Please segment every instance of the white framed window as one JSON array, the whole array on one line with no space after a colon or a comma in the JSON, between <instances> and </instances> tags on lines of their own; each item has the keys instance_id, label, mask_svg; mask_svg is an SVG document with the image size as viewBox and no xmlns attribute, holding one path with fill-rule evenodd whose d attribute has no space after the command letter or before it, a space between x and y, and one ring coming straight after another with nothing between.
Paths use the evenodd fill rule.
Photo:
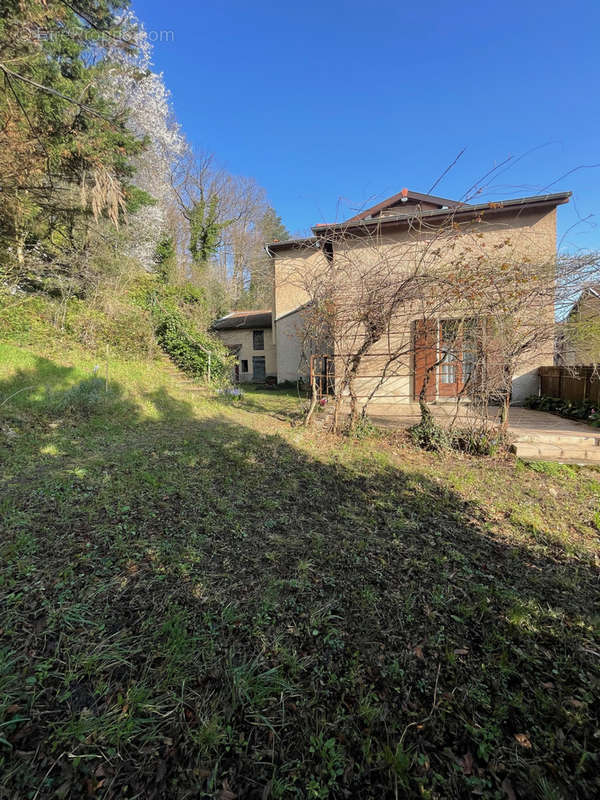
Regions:
<instances>
[{"instance_id":1,"label":"white framed window","mask_svg":"<svg viewBox=\"0 0 600 800\"><path fill-rule=\"evenodd\" d=\"M456 383L456 358L454 352L449 350L445 354L444 359L441 365L441 382L444 384L452 384Z\"/></svg>"}]
</instances>

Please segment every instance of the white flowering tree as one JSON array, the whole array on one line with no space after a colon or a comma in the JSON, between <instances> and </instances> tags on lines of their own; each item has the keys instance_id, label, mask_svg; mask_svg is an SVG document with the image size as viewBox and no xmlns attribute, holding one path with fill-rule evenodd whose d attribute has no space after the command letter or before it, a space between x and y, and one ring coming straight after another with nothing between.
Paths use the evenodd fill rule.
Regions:
<instances>
[{"instance_id":1,"label":"white flowering tree","mask_svg":"<svg viewBox=\"0 0 600 800\"><path fill-rule=\"evenodd\" d=\"M137 136L147 142L146 149L132 162L136 170L134 179L137 189L152 198L152 202L145 202L149 198L140 197L141 202L135 203L128 217L128 227L125 245L128 255L136 258L146 270L152 270L157 244L169 229L169 215L174 203L171 175L178 160L182 158L188 147L175 119L171 104L171 96L164 82L163 75L152 70L152 46L144 28L130 11L124 21L123 27L134 47L128 51L116 45L107 62L111 66L106 70L103 90L127 118L126 126Z\"/></svg>"}]
</instances>

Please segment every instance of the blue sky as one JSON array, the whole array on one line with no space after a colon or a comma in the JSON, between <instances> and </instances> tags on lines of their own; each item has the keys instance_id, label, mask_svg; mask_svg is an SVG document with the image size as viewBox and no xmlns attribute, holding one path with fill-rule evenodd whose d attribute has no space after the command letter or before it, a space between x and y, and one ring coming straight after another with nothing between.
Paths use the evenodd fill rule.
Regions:
<instances>
[{"instance_id":1,"label":"blue sky","mask_svg":"<svg viewBox=\"0 0 600 800\"><path fill-rule=\"evenodd\" d=\"M575 192L570 205L559 209L559 232L565 248L600 248L600 168L580 168L600 163L600 4L595 0L521 0L408 3L382 1L375 5L353 0L294 3L241 2L201 3L188 1L134 0L134 9L150 32L172 31L172 41L155 42L155 67L164 74L179 122L195 147L214 152L219 162L234 173L250 175L266 188L270 201L291 231L300 232L319 222L341 219L351 210L369 205L405 187L425 193L464 147L466 152L433 192L458 199L496 165L513 156L480 198L484 200L566 190Z\"/></svg>"}]
</instances>

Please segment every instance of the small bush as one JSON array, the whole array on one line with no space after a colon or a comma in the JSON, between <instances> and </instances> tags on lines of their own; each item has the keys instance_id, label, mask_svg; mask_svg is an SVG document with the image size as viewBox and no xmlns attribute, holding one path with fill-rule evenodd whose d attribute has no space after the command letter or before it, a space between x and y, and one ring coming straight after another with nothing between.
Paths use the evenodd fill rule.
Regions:
<instances>
[{"instance_id":1,"label":"small bush","mask_svg":"<svg viewBox=\"0 0 600 800\"><path fill-rule=\"evenodd\" d=\"M102 411L113 404L117 398L114 391L110 389L107 392L104 380L96 376L83 380L66 390L52 397L48 403L57 413L66 413L83 417L89 417Z\"/></svg>"},{"instance_id":2,"label":"small bush","mask_svg":"<svg viewBox=\"0 0 600 800\"><path fill-rule=\"evenodd\" d=\"M110 313L93 307L81 300L74 300L69 303L65 323L65 330L89 350L98 350L108 344L112 351L126 356L141 357L152 357L158 352L152 324L147 313L136 307L120 304L110 310Z\"/></svg>"},{"instance_id":3,"label":"small bush","mask_svg":"<svg viewBox=\"0 0 600 800\"><path fill-rule=\"evenodd\" d=\"M361 416L351 428L349 425L345 432L349 436L355 439L360 440L377 437L379 434L379 429L371 422L367 416Z\"/></svg>"},{"instance_id":4,"label":"small bush","mask_svg":"<svg viewBox=\"0 0 600 800\"><path fill-rule=\"evenodd\" d=\"M419 423L409 428L408 432L414 444L422 449L437 452L450 449L452 442L449 431L442 426L434 419L433 415L428 414L421 419Z\"/></svg>"},{"instance_id":5,"label":"small bush","mask_svg":"<svg viewBox=\"0 0 600 800\"><path fill-rule=\"evenodd\" d=\"M498 428L483 428L474 430L468 429L455 429L451 431L451 445L453 449L473 455L488 456L493 456L504 450L508 450L511 443L507 433Z\"/></svg>"},{"instance_id":6,"label":"small bush","mask_svg":"<svg viewBox=\"0 0 600 800\"><path fill-rule=\"evenodd\" d=\"M56 306L55 302L42 296L20 294L16 296L0 292L0 338L4 341L14 341L20 344L31 343L38 343L48 337L48 329L52 324L53 316Z\"/></svg>"},{"instance_id":7,"label":"small bush","mask_svg":"<svg viewBox=\"0 0 600 800\"><path fill-rule=\"evenodd\" d=\"M449 429L441 426L430 413L416 425L409 428L408 432L414 444L423 449L436 452L452 449L472 455L491 456L509 448L510 440L507 433L498 428L463 428Z\"/></svg>"},{"instance_id":8,"label":"small bush","mask_svg":"<svg viewBox=\"0 0 600 800\"><path fill-rule=\"evenodd\" d=\"M522 463L525 463L527 468L536 472L544 474L553 477L559 477L563 476L572 477L576 476L576 470L573 466L555 462L537 461L528 461Z\"/></svg>"},{"instance_id":9,"label":"small bush","mask_svg":"<svg viewBox=\"0 0 600 800\"><path fill-rule=\"evenodd\" d=\"M180 369L193 377L204 377L208 376L209 352L210 358L211 381L216 384L229 382L233 362L230 352L218 338L205 331L204 327L207 323L207 305L204 291L189 284L184 286L166 285L151 279L139 281L132 295L134 302L141 308L146 309L150 312L157 341L162 349Z\"/></svg>"},{"instance_id":10,"label":"small bush","mask_svg":"<svg viewBox=\"0 0 600 800\"><path fill-rule=\"evenodd\" d=\"M129 357L152 358L158 353L153 327L149 314L124 295L124 299L107 296L95 303L75 298L63 300L36 293L11 295L0 291L0 339L22 345L34 345L53 343L58 346L74 341L93 351L103 350L107 343L113 352Z\"/></svg>"}]
</instances>

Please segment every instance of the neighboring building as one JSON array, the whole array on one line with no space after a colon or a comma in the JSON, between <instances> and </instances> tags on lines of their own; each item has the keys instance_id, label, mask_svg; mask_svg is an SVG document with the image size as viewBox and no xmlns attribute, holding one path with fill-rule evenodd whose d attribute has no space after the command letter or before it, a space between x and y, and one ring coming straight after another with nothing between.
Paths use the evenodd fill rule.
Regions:
<instances>
[{"instance_id":1,"label":"neighboring building","mask_svg":"<svg viewBox=\"0 0 600 800\"><path fill-rule=\"evenodd\" d=\"M272 330L272 314L269 309L259 311L235 311L222 318L215 321L211 327L212 331L216 334L236 357L237 361L235 368L234 380L241 382L262 382L268 377L277 377L277 363Z\"/></svg>"},{"instance_id":2,"label":"neighboring building","mask_svg":"<svg viewBox=\"0 0 600 800\"><path fill-rule=\"evenodd\" d=\"M306 290L307 282L317 283L322 276L335 274L336 258L348 257L370 259L369 247L375 239L382 248L394 248L399 260L415 258L415 230L424 239L450 223L457 232L455 238L474 257L508 246L514 263L551 263L556 255L556 207L569 201L570 192L473 205L403 190L398 194L342 223L315 226L311 237L271 243L266 247L273 260L274 279L273 296L273 332L276 351L278 381L291 380L309 375L310 347L305 344L303 315L314 295ZM437 361L443 350L444 335L452 321L452 309L446 318L441 313L435 329L424 337L419 327L419 316L416 312L411 323L393 334L413 344L406 349L416 354L421 346L421 355L390 377L377 369L375 358L369 361L369 374L359 373L360 397L372 397L372 403L413 402L418 396L426 366ZM512 402L519 402L538 391L537 367L552 363L554 353L550 352L531 353L519 365L513 381ZM428 400L456 397L462 390L461 368L447 362L436 368L435 378L429 385ZM554 319L554 306L530 309L530 316L552 327ZM453 252L440 252L440 264L451 265ZM469 355L465 352L456 362L467 365ZM422 345L423 339L434 344Z\"/></svg>"},{"instance_id":3,"label":"neighboring building","mask_svg":"<svg viewBox=\"0 0 600 800\"><path fill-rule=\"evenodd\" d=\"M557 360L559 365L572 366L592 366L600 363L600 286L591 286L584 289L569 313L565 322L561 327L560 337L557 347Z\"/></svg>"}]
</instances>

